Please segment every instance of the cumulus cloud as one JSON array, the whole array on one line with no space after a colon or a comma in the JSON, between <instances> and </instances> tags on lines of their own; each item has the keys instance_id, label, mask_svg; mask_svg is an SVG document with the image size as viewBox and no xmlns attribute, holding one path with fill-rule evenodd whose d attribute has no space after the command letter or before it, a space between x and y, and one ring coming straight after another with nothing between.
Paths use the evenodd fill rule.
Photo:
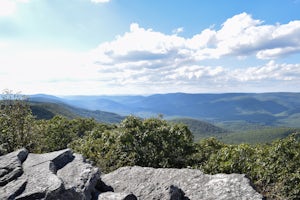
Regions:
<instances>
[{"instance_id":1,"label":"cumulus cloud","mask_svg":"<svg viewBox=\"0 0 300 200\"><path fill-rule=\"evenodd\" d=\"M251 81L273 80L280 81L288 81L299 80L300 74L300 64L288 64L284 63L282 64L276 63L273 59L266 64L262 66L246 68L247 69L237 69L227 73L233 79L244 82Z\"/></svg>"},{"instance_id":2,"label":"cumulus cloud","mask_svg":"<svg viewBox=\"0 0 300 200\"><path fill-rule=\"evenodd\" d=\"M236 83L255 83L265 80L288 81L299 80L300 75L299 71L300 65L296 64L276 64L276 59L288 55L300 52L300 21L292 21L286 24L281 24L269 25L260 20L255 19L250 15L246 13L241 13L226 20L217 31L215 27L210 27L195 35L189 38L182 37L175 34L181 31L181 28L170 34L161 33L152 29L146 29L140 26L136 23L132 23L128 32L118 36L112 41L101 44L91 52L91 57L93 61L93 65L98 68L98 72L103 79L114 85L125 87L129 85L142 86L151 85L157 89L166 85L186 88L195 87L215 90L217 86L222 87L236 88ZM270 60L265 65L245 68L241 67L237 69L233 69L225 63L222 65L204 65L200 63L214 63L210 61L223 59L226 56L240 61L240 58L255 57L260 60L265 59Z\"/></svg>"},{"instance_id":3,"label":"cumulus cloud","mask_svg":"<svg viewBox=\"0 0 300 200\"><path fill-rule=\"evenodd\" d=\"M243 88L248 92L250 87L254 88L258 85L268 91L277 90L286 86L284 83L300 84L300 64L291 64L283 62L279 62L279 58L292 54L300 53L300 21L292 21L286 24L265 24L262 20L258 20L246 13L241 13L226 20L218 29L214 25L189 38L178 35L181 28L170 34L166 34L149 28L144 28L135 22L131 24L128 32L118 36L113 40L101 44L87 55L83 55L54 52L39 54L35 52L27 55L19 55L18 59L1 60L0 54L0 63L5 63L10 66L8 71L0 71L0 80L11 85L22 82L22 86L30 85L22 77L28 77L39 81L41 89L46 88L62 88L64 94L78 92L83 86L89 94L97 93L116 94L174 92L219 92L242 91L238 88ZM248 59L257 64L246 67L240 57ZM225 63L228 56L232 59L231 63ZM229 65L236 61L235 66L241 65L237 68ZM19 68L25 63L28 68ZM0 43L4 50L6 45ZM35 68L42 65L44 68Z\"/></svg>"},{"instance_id":4,"label":"cumulus cloud","mask_svg":"<svg viewBox=\"0 0 300 200\"><path fill-rule=\"evenodd\" d=\"M148 60L163 60L167 61L171 60L177 62L195 61L199 61L207 59L218 59L224 56L246 56L255 55L259 59L273 59L294 53L300 52L300 21L293 21L287 24L264 25L263 21L254 19L248 13L242 13L226 20L218 31L211 28L206 29L190 38L181 37L176 34L170 35L155 31L151 29L145 29L134 23L130 25L130 31L118 37L113 41L101 44L97 49L99 62L108 63L131 61ZM184 29L179 28L176 33Z\"/></svg>"}]
</instances>

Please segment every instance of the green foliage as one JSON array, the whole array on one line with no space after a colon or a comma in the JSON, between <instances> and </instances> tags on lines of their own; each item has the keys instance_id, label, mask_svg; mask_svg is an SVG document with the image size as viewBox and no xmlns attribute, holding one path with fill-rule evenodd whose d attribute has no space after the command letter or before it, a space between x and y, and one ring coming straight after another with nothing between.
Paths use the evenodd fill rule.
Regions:
<instances>
[{"instance_id":1,"label":"green foliage","mask_svg":"<svg viewBox=\"0 0 300 200\"><path fill-rule=\"evenodd\" d=\"M212 138L207 138L199 141L199 142L194 144L195 152L192 156L191 159L192 165L196 168L200 168L205 165L205 164L209 159L209 158L220 150L220 149L226 144L222 143L215 138L211 137Z\"/></svg>"},{"instance_id":2,"label":"green foliage","mask_svg":"<svg viewBox=\"0 0 300 200\"><path fill-rule=\"evenodd\" d=\"M70 106L66 104L58 102L52 102L54 103L46 102L39 102L29 101L30 105L33 115L38 119L46 119L48 120L52 118L56 115L64 116L65 117L69 119L84 118L92 118L99 122L112 123L118 123L120 122L125 118L121 116L120 115L108 112L101 111L95 110L97 111L88 110Z\"/></svg>"},{"instance_id":3,"label":"green foliage","mask_svg":"<svg viewBox=\"0 0 300 200\"><path fill-rule=\"evenodd\" d=\"M114 130L116 129L115 125L98 124L91 130L86 132L84 136L75 140L68 145L75 151L80 153L88 158L103 171L107 172L115 169L119 167L118 162L119 162L118 157L117 151L118 151L118 147L116 144L117 135Z\"/></svg>"},{"instance_id":4,"label":"green foliage","mask_svg":"<svg viewBox=\"0 0 300 200\"><path fill-rule=\"evenodd\" d=\"M193 140L192 135L186 126L178 124L170 124L165 120L153 118L142 120L136 117L130 116L121 122L119 126L113 129L108 129L104 130L94 129L90 134L83 138L73 142L70 146L99 164L104 171L109 171L122 166L131 165L158 167L185 167L189 156L193 153Z\"/></svg>"},{"instance_id":5,"label":"green foliage","mask_svg":"<svg viewBox=\"0 0 300 200\"><path fill-rule=\"evenodd\" d=\"M5 90L1 96L0 107L0 155L4 153L10 152L22 147L26 147L30 150L34 142L33 140L34 138L32 130L34 122L34 118L32 114L28 103L27 102L25 97L19 94L15 94L11 91Z\"/></svg>"},{"instance_id":6,"label":"green foliage","mask_svg":"<svg viewBox=\"0 0 300 200\"><path fill-rule=\"evenodd\" d=\"M83 119L79 118L71 120L61 116L56 116L50 120L42 120L36 121L36 129L35 129L37 137L36 139L38 144L34 150L36 152L47 152L59 150L66 148L69 143L78 138L83 136L86 131L90 131L96 126L96 122L91 119Z\"/></svg>"},{"instance_id":7,"label":"green foliage","mask_svg":"<svg viewBox=\"0 0 300 200\"><path fill-rule=\"evenodd\" d=\"M251 131L264 129L269 127L271 126L267 126L260 123L253 123L240 120L232 120L230 121L224 121L216 122L215 125L229 131L230 132L236 132Z\"/></svg>"},{"instance_id":8,"label":"green foliage","mask_svg":"<svg viewBox=\"0 0 300 200\"><path fill-rule=\"evenodd\" d=\"M201 143L197 153L204 151L202 154L207 155L206 152L209 152L210 156L202 156L201 162L194 166L200 168L207 173L240 173L245 174L252 180L259 191L270 199L300 199L300 179L299 175L300 165L300 151L299 134L292 134L286 138L272 142L271 144L258 145L252 146L247 144L229 145L218 143L219 145L215 145L216 141L212 144L217 147L210 149L204 146L211 146L211 142L207 140Z\"/></svg>"},{"instance_id":9,"label":"green foliage","mask_svg":"<svg viewBox=\"0 0 300 200\"><path fill-rule=\"evenodd\" d=\"M36 116L37 119L50 119L57 115L63 116L69 119L79 118L79 115L77 115L69 109L69 106L62 104L56 103L52 103L32 102L31 100L30 105L31 109L34 116Z\"/></svg>"},{"instance_id":10,"label":"green foliage","mask_svg":"<svg viewBox=\"0 0 300 200\"><path fill-rule=\"evenodd\" d=\"M270 127L266 128L262 128L257 130L252 130L237 132L229 134L225 134L217 138L222 141L222 142L230 144L243 144L241 143L256 144L270 143L273 141L277 139L281 139L287 137L287 136L300 130L300 129L295 128L277 127Z\"/></svg>"},{"instance_id":11,"label":"green foliage","mask_svg":"<svg viewBox=\"0 0 300 200\"><path fill-rule=\"evenodd\" d=\"M210 137L217 137L218 135L222 135L226 133L228 133L228 131L224 129L207 122L201 121L196 119L186 118L176 118L169 121L176 123L182 123L188 126L189 130L193 133L195 141L199 141L198 140Z\"/></svg>"}]
</instances>

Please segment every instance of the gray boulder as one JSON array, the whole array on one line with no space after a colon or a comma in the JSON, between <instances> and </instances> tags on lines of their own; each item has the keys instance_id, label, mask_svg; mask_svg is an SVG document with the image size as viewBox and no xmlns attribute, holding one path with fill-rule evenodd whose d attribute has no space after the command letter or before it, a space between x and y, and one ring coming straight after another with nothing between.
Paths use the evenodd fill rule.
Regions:
<instances>
[{"instance_id":1,"label":"gray boulder","mask_svg":"<svg viewBox=\"0 0 300 200\"><path fill-rule=\"evenodd\" d=\"M99 194L98 199L99 200L137 200L137 198L134 194L122 193L110 192L107 192Z\"/></svg>"},{"instance_id":2,"label":"gray boulder","mask_svg":"<svg viewBox=\"0 0 300 200\"><path fill-rule=\"evenodd\" d=\"M13 199L20 194L24 189L27 183L27 181L23 179L19 179L21 178L19 177L23 175L22 164L26 159L28 155L28 151L26 149L22 149L5 155L0 157L0 199Z\"/></svg>"},{"instance_id":3,"label":"gray boulder","mask_svg":"<svg viewBox=\"0 0 300 200\"><path fill-rule=\"evenodd\" d=\"M101 176L102 181L113 188L115 192L134 193L138 199L155 200L153 199L170 200L213 200L217 199L222 200L234 199L243 200L256 200L264 198L253 189L249 180L245 175L237 174L227 174L207 175L198 170L190 169L158 169L143 167L123 167L111 173Z\"/></svg>"},{"instance_id":4,"label":"gray boulder","mask_svg":"<svg viewBox=\"0 0 300 200\"><path fill-rule=\"evenodd\" d=\"M42 200L136 200L155 200L199 200L203 199L207 200L222 199L256 200L263 198L251 186L250 181L244 175L238 174L228 174L207 175L198 170L188 169L158 169L143 167L123 167L111 173L104 175L100 178L100 174L99 169L86 162L82 156L74 153L69 149L43 154L35 154L29 153L25 148L0 157L0 200L33 200L37 199Z\"/></svg>"},{"instance_id":5,"label":"gray boulder","mask_svg":"<svg viewBox=\"0 0 300 200\"><path fill-rule=\"evenodd\" d=\"M89 164L85 162L82 156L72 153L69 149L43 154L32 154L23 149L0 157L0 177L1 181L0 190L0 199L46 199L48 200L53 199L70 199L79 200L92 199L92 196L95 192L95 186L100 175L98 168L93 167Z\"/></svg>"}]
</instances>

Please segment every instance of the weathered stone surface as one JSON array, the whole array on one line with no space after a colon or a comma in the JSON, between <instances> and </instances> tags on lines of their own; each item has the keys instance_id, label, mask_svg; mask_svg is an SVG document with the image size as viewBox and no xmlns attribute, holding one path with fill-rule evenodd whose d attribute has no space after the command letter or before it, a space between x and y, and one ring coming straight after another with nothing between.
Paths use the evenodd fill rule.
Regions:
<instances>
[{"instance_id":1,"label":"weathered stone surface","mask_svg":"<svg viewBox=\"0 0 300 200\"><path fill-rule=\"evenodd\" d=\"M23 165L24 175L19 178L27 180L27 184L24 191L21 195L17 197L17 199L40 198L44 198L53 193L57 193L63 189L63 182L58 178L54 172L53 160L62 155L66 155L67 151L70 155L71 154L70 150L64 150L55 152L43 154L29 154L26 160Z\"/></svg>"},{"instance_id":2,"label":"weathered stone surface","mask_svg":"<svg viewBox=\"0 0 300 200\"><path fill-rule=\"evenodd\" d=\"M137 198L134 194L122 193L108 192L104 192L106 193L102 193L98 196L98 200L137 200Z\"/></svg>"},{"instance_id":3,"label":"weathered stone surface","mask_svg":"<svg viewBox=\"0 0 300 200\"><path fill-rule=\"evenodd\" d=\"M27 151L23 149L0 157L1 178L3 178L2 184L0 187L0 199L19 199L17 200L43 199L52 200L57 199L66 200L70 199L79 200L92 199L92 194L94 194L95 186L100 175L98 168L93 167L89 164L84 162L82 156L76 154L74 155L69 149L43 154L25 154Z\"/></svg>"},{"instance_id":4,"label":"weathered stone surface","mask_svg":"<svg viewBox=\"0 0 300 200\"><path fill-rule=\"evenodd\" d=\"M0 157L0 199L13 199L17 196L23 191L25 186L28 182L25 180L18 180L18 179L23 173L22 164L27 157L28 153L29 152L25 149L20 149L20 150L10 153Z\"/></svg>"},{"instance_id":5,"label":"weathered stone surface","mask_svg":"<svg viewBox=\"0 0 300 200\"><path fill-rule=\"evenodd\" d=\"M28 153L26 149L22 149L0 157L0 200L32 200L36 199L45 200L129 200L159 199L164 200L193 200L232 199L251 200L262 199L262 196L255 191L251 186L250 182L244 175L236 174L225 175L227 174L207 175L198 170L186 169L160 169L137 167L123 167L109 174L102 175L101 179L99 169L86 162L84 158L78 154L73 154L71 150L67 149L50 153L42 154L36 154Z\"/></svg>"},{"instance_id":6,"label":"weathered stone surface","mask_svg":"<svg viewBox=\"0 0 300 200\"><path fill-rule=\"evenodd\" d=\"M111 173L102 176L101 178L103 182L113 187L115 192L134 193L138 199L173 199L179 200L183 199L198 200L228 199L255 200L262 199L262 196L252 188L249 180L244 175L238 174L227 174L207 175L198 170L188 169L163 169L145 168L134 166L136 167L123 167Z\"/></svg>"},{"instance_id":7,"label":"weathered stone surface","mask_svg":"<svg viewBox=\"0 0 300 200\"><path fill-rule=\"evenodd\" d=\"M0 198L1 200L8 199L14 199L22 193L25 189L27 182L27 181L23 179L21 180L17 179L19 180L14 180L10 182L4 186L0 187Z\"/></svg>"},{"instance_id":8,"label":"weathered stone surface","mask_svg":"<svg viewBox=\"0 0 300 200\"><path fill-rule=\"evenodd\" d=\"M23 171L22 168L22 164L27 157L28 153L29 152L25 149L20 149L20 150L10 153L0 157L0 186L3 186L22 175Z\"/></svg>"},{"instance_id":9,"label":"weathered stone surface","mask_svg":"<svg viewBox=\"0 0 300 200\"><path fill-rule=\"evenodd\" d=\"M98 169L85 162L85 160L82 156L78 154L74 154L75 157L74 160L57 172L57 176L64 182L65 189L66 191L64 195L68 194L68 196L72 196L73 197L69 199L91 199L93 195L91 194L95 192L95 187L99 178L100 178L100 173ZM81 197L79 198L79 196L83 196Z\"/></svg>"}]
</instances>

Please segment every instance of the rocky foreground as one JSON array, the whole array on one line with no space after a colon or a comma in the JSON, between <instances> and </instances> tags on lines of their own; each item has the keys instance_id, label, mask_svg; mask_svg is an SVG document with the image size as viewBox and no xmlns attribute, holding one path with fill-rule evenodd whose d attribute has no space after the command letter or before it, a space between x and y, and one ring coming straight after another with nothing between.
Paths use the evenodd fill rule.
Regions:
<instances>
[{"instance_id":1,"label":"rocky foreground","mask_svg":"<svg viewBox=\"0 0 300 200\"><path fill-rule=\"evenodd\" d=\"M158 169L142 167L124 167L108 174L101 174L98 168L94 167L86 161L81 155L73 153L69 149L43 154L35 154L29 153L26 149L22 149L0 157L0 200L10 199L29 200L33 199L60 200L134 200L138 199L145 200L204 200L224 199L253 200L262 199L263 197L253 189L249 180L244 175L238 174L227 174L207 175L198 170L188 169Z\"/></svg>"}]
</instances>

